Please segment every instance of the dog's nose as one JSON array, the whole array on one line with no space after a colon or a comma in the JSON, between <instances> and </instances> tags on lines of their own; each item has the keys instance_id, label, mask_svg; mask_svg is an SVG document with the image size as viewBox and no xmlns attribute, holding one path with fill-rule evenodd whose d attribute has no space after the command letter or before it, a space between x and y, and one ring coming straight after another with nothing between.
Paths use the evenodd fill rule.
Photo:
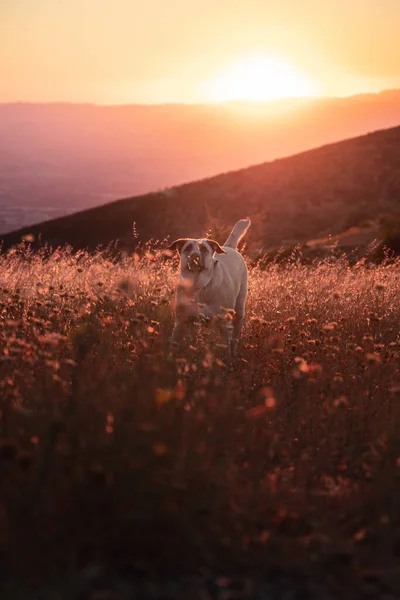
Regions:
<instances>
[{"instance_id":1,"label":"dog's nose","mask_svg":"<svg viewBox=\"0 0 400 600\"><path fill-rule=\"evenodd\" d=\"M197 265L200 261L200 257L201 258L199 253L193 252L192 252L189 258L190 262L195 263L193 264L197 263Z\"/></svg>"},{"instance_id":2,"label":"dog's nose","mask_svg":"<svg viewBox=\"0 0 400 600\"><path fill-rule=\"evenodd\" d=\"M193 252L189 255L188 260L188 267L189 271L198 271L202 269L201 258L200 254L196 252Z\"/></svg>"}]
</instances>

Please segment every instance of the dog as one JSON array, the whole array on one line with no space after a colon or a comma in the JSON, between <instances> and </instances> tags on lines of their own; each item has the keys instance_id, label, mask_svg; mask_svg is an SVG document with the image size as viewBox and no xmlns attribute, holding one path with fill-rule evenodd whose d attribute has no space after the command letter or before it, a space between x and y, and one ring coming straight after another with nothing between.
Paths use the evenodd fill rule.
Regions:
<instances>
[{"instance_id":1,"label":"dog","mask_svg":"<svg viewBox=\"0 0 400 600\"><path fill-rule=\"evenodd\" d=\"M195 341L199 323L208 323L216 321L223 342L227 349L227 360L231 364L236 355L245 313L245 307L248 290L248 276L247 267L242 255L237 250L238 243L246 233L251 224L250 218L238 220L222 248L217 241L209 239L193 239L183 238L175 240L169 247L169 251L180 251L180 276L175 297L175 322L171 338L171 344L176 347L183 339L186 333L190 333L193 341Z\"/></svg>"}]
</instances>

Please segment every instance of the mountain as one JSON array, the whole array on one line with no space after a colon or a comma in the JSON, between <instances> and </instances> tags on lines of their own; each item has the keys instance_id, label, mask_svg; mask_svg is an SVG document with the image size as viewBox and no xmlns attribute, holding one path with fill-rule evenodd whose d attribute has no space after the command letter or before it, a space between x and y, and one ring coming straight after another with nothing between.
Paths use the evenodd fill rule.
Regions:
<instances>
[{"instance_id":1,"label":"mountain","mask_svg":"<svg viewBox=\"0 0 400 600\"><path fill-rule=\"evenodd\" d=\"M0 104L0 233L102 204L120 197L141 194L294 154L314 147L400 124L400 90L345 98L289 100L271 103L255 103L235 102L217 105L97 106L73 104Z\"/></svg>"},{"instance_id":2,"label":"mountain","mask_svg":"<svg viewBox=\"0 0 400 600\"><path fill-rule=\"evenodd\" d=\"M2 241L5 249L20 242L23 236L31 234L35 237L34 247L44 243L54 246L68 244L75 248L94 248L119 239L121 247L133 247L137 242L132 233L134 221L139 240L174 238L184 236L202 236L208 229L221 243L233 222L248 214L254 222L246 240L252 253L263 253L277 247L309 242L316 239L341 234L354 227L367 226L378 222L394 223L400 214L400 127L395 127L321 147L292 156L146 195L124 199L4 235Z\"/></svg>"}]
</instances>

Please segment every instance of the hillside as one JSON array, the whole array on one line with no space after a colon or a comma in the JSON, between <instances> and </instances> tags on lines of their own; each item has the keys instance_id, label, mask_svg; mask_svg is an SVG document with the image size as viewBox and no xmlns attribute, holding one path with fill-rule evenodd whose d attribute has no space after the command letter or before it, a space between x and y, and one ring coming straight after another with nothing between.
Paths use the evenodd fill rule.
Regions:
<instances>
[{"instance_id":1,"label":"hillside","mask_svg":"<svg viewBox=\"0 0 400 600\"><path fill-rule=\"evenodd\" d=\"M54 246L68 244L76 248L94 248L118 239L122 245L133 246L132 226L135 221L139 239L144 240L187 235L200 236L209 228L220 241L233 222L244 215L252 217L253 225L248 242L253 251L260 250L265 251L274 247L302 242L340 233L367 220L375 220L400 211L400 126L322 147L293 156L169 189L164 191L121 200L65 217L13 232L2 237L5 249L17 243L28 233Z\"/></svg>"},{"instance_id":2,"label":"hillside","mask_svg":"<svg viewBox=\"0 0 400 600\"><path fill-rule=\"evenodd\" d=\"M136 105L116 106L99 106L88 104L0 104L0 233L103 204L122 197L141 194L290 155L323 145L400 124L400 91L387 91L379 94L368 94L344 98L299 99L260 104L235 102L216 105L186 105L180 104L145 106Z\"/></svg>"}]
</instances>

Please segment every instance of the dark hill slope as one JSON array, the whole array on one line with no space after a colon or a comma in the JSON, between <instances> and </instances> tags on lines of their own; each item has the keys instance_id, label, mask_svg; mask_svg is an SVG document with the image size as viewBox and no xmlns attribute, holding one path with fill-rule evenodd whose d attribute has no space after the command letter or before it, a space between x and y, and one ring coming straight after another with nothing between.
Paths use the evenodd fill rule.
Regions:
<instances>
[{"instance_id":1,"label":"dark hill slope","mask_svg":"<svg viewBox=\"0 0 400 600\"><path fill-rule=\"evenodd\" d=\"M237 218L249 215L254 222L249 240L253 247L269 248L339 233L366 220L396 213L400 208L400 126L322 147L293 156L158 192L122 200L7 234L2 237L4 247L8 248L20 241L23 236L29 233L54 246L68 244L76 248L94 248L118 239L122 244L133 245L132 226L135 221L140 240L162 239L166 236L201 236L210 228L220 239Z\"/></svg>"}]
</instances>

